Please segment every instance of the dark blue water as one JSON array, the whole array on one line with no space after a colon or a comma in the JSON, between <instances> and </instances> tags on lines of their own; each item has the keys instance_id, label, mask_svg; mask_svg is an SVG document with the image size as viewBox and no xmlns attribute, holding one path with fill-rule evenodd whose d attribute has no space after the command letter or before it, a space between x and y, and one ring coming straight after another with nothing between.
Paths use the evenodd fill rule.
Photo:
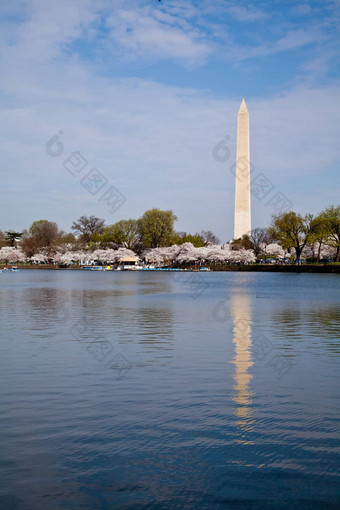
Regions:
<instances>
[{"instance_id":1,"label":"dark blue water","mask_svg":"<svg viewBox=\"0 0 340 510\"><path fill-rule=\"evenodd\" d=\"M336 275L225 273L137 273L23 270L18 273L0 274L1 366L0 508L12 510L150 508L304 509L339 508L339 383L340 277Z\"/></svg>"}]
</instances>

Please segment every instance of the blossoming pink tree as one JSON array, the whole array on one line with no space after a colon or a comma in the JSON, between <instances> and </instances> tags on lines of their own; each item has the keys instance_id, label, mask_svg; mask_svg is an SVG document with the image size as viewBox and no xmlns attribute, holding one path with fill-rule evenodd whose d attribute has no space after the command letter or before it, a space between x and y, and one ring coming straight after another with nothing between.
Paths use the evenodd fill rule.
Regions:
<instances>
[{"instance_id":1,"label":"blossoming pink tree","mask_svg":"<svg viewBox=\"0 0 340 510\"><path fill-rule=\"evenodd\" d=\"M47 256L43 253L39 252L41 253L37 253L34 255L29 259L31 263L38 264L46 263L48 260Z\"/></svg>"},{"instance_id":2,"label":"blossoming pink tree","mask_svg":"<svg viewBox=\"0 0 340 510\"><path fill-rule=\"evenodd\" d=\"M286 253L284 249L279 244L275 243L270 243L272 244L267 245L266 250L266 254L268 255L280 257L284 257Z\"/></svg>"},{"instance_id":3,"label":"blossoming pink tree","mask_svg":"<svg viewBox=\"0 0 340 510\"><path fill-rule=\"evenodd\" d=\"M0 261L7 263L25 262L26 258L26 257L22 250L18 248L5 246L5 247L1 248L0 251Z\"/></svg>"}]
</instances>

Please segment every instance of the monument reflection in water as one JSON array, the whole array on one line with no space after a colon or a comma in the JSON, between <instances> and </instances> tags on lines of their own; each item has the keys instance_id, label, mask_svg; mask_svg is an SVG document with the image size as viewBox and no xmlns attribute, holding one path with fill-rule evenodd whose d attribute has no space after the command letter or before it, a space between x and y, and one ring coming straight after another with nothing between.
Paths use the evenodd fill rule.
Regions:
<instances>
[{"instance_id":1,"label":"monument reflection in water","mask_svg":"<svg viewBox=\"0 0 340 510\"><path fill-rule=\"evenodd\" d=\"M233 342L235 346L235 355L232 362L235 366L235 370L233 376L235 382L234 387L235 392L233 398L236 405L235 413L237 418L236 424L243 430L251 430L251 424L253 423L252 412L252 394L250 385L252 378L249 368L253 365L251 348L252 344L251 333L251 306L249 296L245 293L232 293L231 298L231 312L233 327Z\"/></svg>"}]
</instances>

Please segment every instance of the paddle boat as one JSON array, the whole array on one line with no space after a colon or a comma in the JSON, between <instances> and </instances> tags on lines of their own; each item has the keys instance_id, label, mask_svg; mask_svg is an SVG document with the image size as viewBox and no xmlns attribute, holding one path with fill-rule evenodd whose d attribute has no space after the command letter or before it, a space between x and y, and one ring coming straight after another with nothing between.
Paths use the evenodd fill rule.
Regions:
<instances>
[{"instance_id":1,"label":"paddle boat","mask_svg":"<svg viewBox=\"0 0 340 510\"><path fill-rule=\"evenodd\" d=\"M105 269L101 266L82 266L81 270L82 268L83 270L96 271L100 271L107 270Z\"/></svg>"}]
</instances>

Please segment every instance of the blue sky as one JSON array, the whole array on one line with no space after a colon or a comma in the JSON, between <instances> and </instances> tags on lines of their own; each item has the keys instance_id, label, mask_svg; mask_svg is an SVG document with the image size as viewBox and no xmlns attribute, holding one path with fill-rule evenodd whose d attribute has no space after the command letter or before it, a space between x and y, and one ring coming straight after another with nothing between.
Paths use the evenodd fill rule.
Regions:
<instances>
[{"instance_id":1,"label":"blue sky","mask_svg":"<svg viewBox=\"0 0 340 510\"><path fill-rule=\"evenodd\" d=\"M34 219L54 220L66 231L81 214L102 216L110 224L123 218L136 218L151 207L173 210L178 217L177 230L190 232L211 229L225 242L233 235L234 181L232 171L235 155L237 111L244 96L250 113L251 159L254 180L261 174L273 188L264 199L252 196L252 227L268 225L275 210L272 198L282 192L295 211L316 213L328 205L339 203L339 131L340 103L339 80L339 1L288 1L166 0L158 1L58 0L0 2L1 26L0 44L1 60L1 186L0 229L18 229L29 228ZM76 151L87 164L82 171L70 173L64 161ZM119 209L112 211L105 196L114 186L126 199ZM59 130L63 153L53 158L46 151L46 144ZM100 174L102 188L90 194L85 175L94 168ZM218 162L213 156L214 148L225 136L229 158Z\"/></svg>"}]
</instances>

